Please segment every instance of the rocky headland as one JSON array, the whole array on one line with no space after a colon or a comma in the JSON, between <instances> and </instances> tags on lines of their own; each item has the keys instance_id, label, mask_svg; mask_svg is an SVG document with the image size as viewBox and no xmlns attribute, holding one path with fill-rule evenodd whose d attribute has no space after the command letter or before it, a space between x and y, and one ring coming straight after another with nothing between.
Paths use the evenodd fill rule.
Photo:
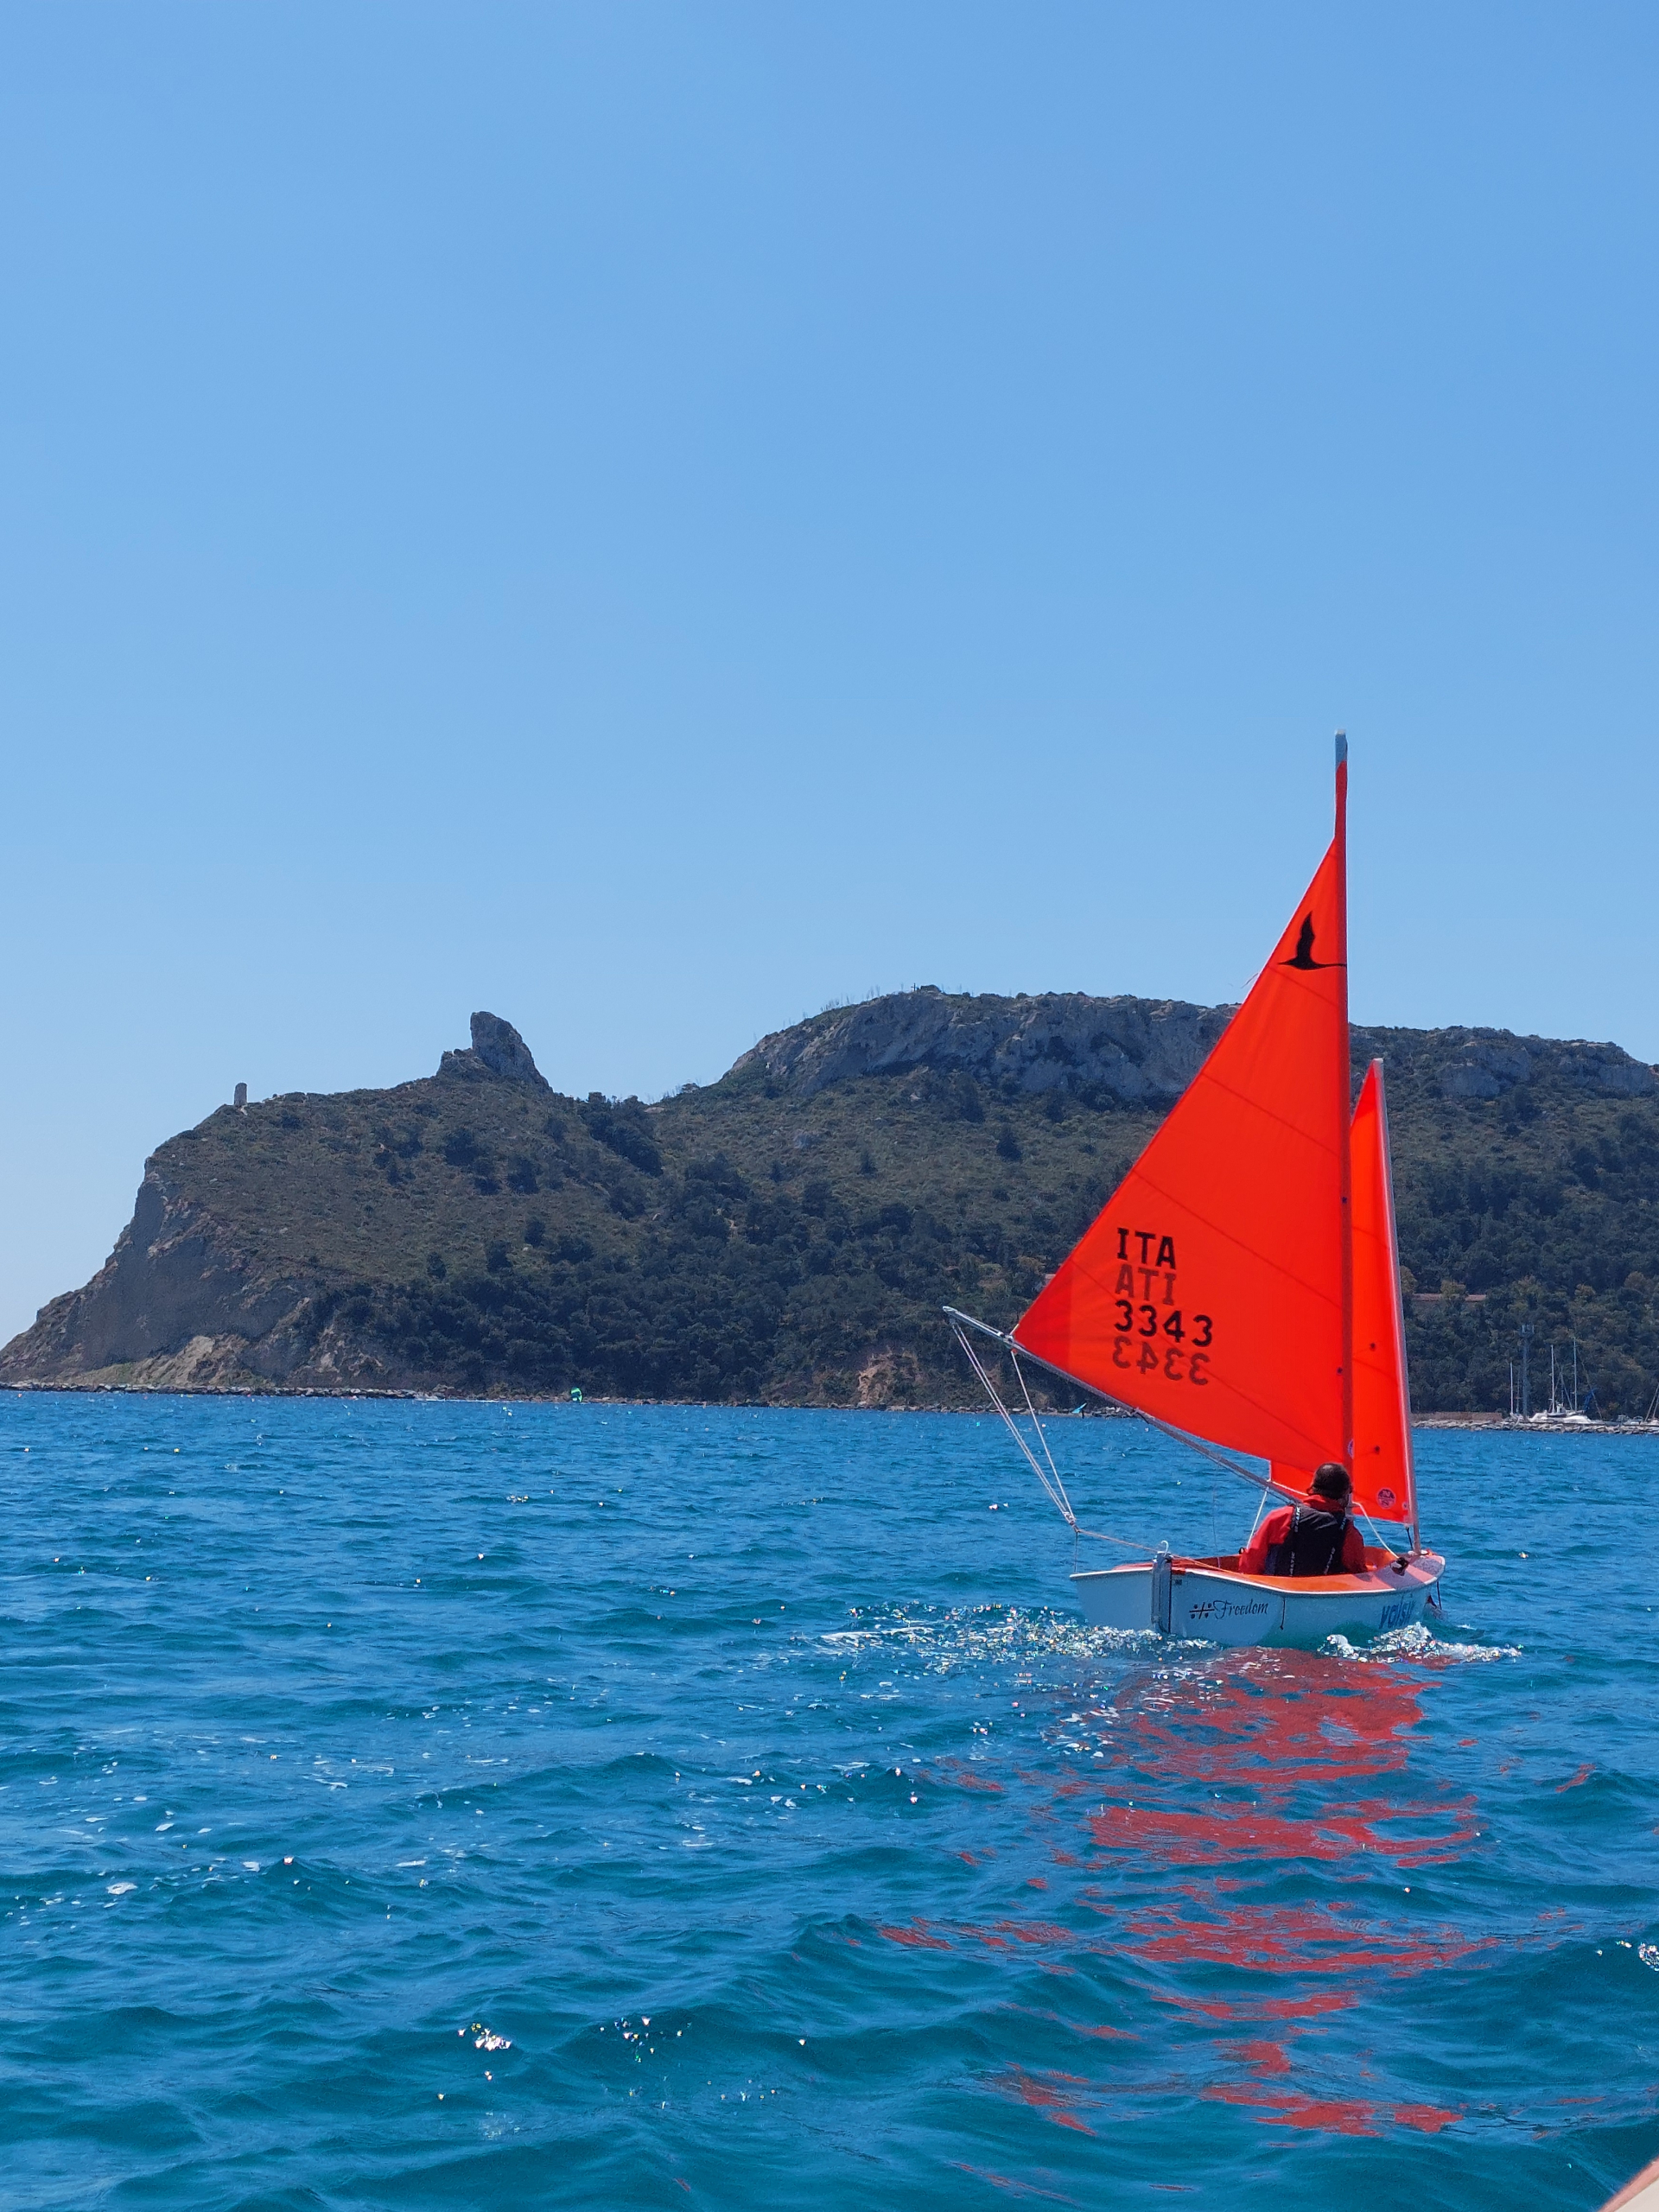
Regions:
<instances>
[{"instance_id":1,"label":"rocky headland","mask_svg":"<svg viewBox=\"0 0 1659 2212\"><path fill-rule=\"evenodd\" d=\"M945 1299L1010 1321L1095 1210L1205 1057L1231 1010L1124 996L953 995L926 988L826 1012L764 1039L717 1083L654 1103L556 1094L512 1024L484 1012L433 1074L385 1090L279 1096L215 1111L156 1148L111 1256L89 1283L54 1300L0 1354L0 1382L15 1387L560 1393L861 1404L954 1402L967 1395L938 1310ZM1517 1318L1579 1337L1604 1411L1634 1410L1659 1384L1659 1077L1616 1046L1462 1029L1356 1031L1356 1069L1379 1052L1388 1063L1418 1402L1478 1408L1500 1391Z\"/></svg>"}]
</instances>

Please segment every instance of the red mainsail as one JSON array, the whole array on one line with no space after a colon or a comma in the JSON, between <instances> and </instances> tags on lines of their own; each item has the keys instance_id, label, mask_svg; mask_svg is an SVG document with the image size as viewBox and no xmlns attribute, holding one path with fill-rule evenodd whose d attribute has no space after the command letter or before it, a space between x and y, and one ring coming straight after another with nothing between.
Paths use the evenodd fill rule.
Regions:
<instances>
[{"instance_id":1,"label":"red mainsail","mask_svg":"<svg viewBox=\"0 0 1659 2212\"><path fill-rule=\"evenodd\" d=\"M1353 1484L1355 1505L1377 1518L1415 1526L1416 1516L1408 1385L1382 1064L1372 1061L1355 1108L1351 1135L1352 1189L1354 1425Z\"/></svg>"},{"instance_id":2,"label":"red mainsail","mask_svg":"<svg viewBox=\"0 0 1659 2212\"><path fill-rule=\"evenodd\" d=\"M1345 760L1338 766L1336 837L1268 963L1191 1084L1089 1230L1016 1325L1014 1340L1038 1358L1127 1405L1205 1440L1269 1459L1287 1488L1305 1489L1307 1471L1328 1459L1349 1463L1354 1421L1350 1338L1349 1138L1351 1091L1346 985Z\"/></svg>"}]
</instances>

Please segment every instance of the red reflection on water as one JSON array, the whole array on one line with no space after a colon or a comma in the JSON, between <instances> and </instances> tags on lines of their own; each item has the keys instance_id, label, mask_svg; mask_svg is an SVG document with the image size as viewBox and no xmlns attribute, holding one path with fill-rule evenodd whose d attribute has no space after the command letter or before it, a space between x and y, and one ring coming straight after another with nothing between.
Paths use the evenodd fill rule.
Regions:
<instances>
[{"instance_id":1,"label":"red reflection on water","mask_svg":"<svg viewBox=\"0 0 1659 2212\"><path fill-rule=\"evenodd\" d=\"M954 1931L958 1940L975 1939L991 1948L1008 1950L1014 1945L1075 1947L1081 1940L1074 1929L1055 1923L1029 1923L1004 1918L987 1927L969 1923L959 1924ZM952 1942L918 1917L907 1926L880 1925L876 1931L889 1941L912 1947L946 1949L952 1948Z\"/></svg>"},{"instance_id":2,"label":"red reflection on water","mask_svg":"<svg viewBox=\"0 0 1659 2212\"><path fill-rule=\"evenodd\" d=\"M1089 1859L1051 1844L1051 1867L1096 1870L1091 1888L1027 1876L1025 1885L1068 1891L1063 1911L1084 1904L1098 1918L1095 1931L1015 1916L938 1928L920 1918L880 1930L893 1943L931 1950L972 1945L1070 1975L1069 1960L1114 1957L1134 1970L1143 1994L1184 2019L1179 2069L1154 2082L1140 2078L1132 2035L1116 2058L1131 2070L1090 2083L1061 2073L1011 2069L994 2086L1059 2126L1093 2133L1079 2110L1112 2109L1120 2097L1183 2094L1240 2107L1262 2126L1357 2136L1440 2130L1459 2114L1425 2101L1391 2102L1367 2071L1344 2070L1338 2037L1299 2044L1305 2030L1355 2011L1378 1984L1448 1967L1499 1943L1422 1919L1394 1872L1465 1856L1480 1833L1474 1798L1413 1788L1403 1778L1432 1677L1298 1652L1230 1654L1202 1674L1145 1676L1091 1719L1107 1757L1064 1774L1028 1773L1033 1840L1068 1815L1090 1841ZM1124 2030L1050 2016L1090 2045ZM938 1777L975 1790L995 1787L988 1777L956 1768ZM1389 1877L1381 1889L1367 1879L1367 1860ZM1072 1980L1069 1992L1084 2009L1087 1985ZM1274 1903L1260 1901L1270 1878Z\"/></svg>"},{"instance_id":3,"label":"red reflection on water","mask_svg":"<svg viewBox=\"0 0 1659 2212\"><path fill-rule=\"evenodd\" d=\"M1267 2124L1308 2127L1349 2135L1373 2135L1378 2133L1376 2105L1359 2100L1313 2100L1291 2092L1272 2093L1246 2085L1217 2084L1206 2087L1200 2094L1207 2100L1272 2109Z\"/></svg>"},{"instance_id":4,"label":"red reflection on water","mask_svg":"<svg viewBox=\"0 0 1659 2212\"><path fill-rule=\"evenodd\" d=\"M877 1932L885 1938L897 1944L918 1948L947 1950L953 1948L948 1939L930 1930L925 1923L918 1919L909 1928L893 1925L878 1926Z\"/></svg>"},{"instance_id":5,"label":"red reflection on water","mask_svg":"<svg viewBox=\"0 0 1659 2212\"><path fill-rule=\"evenodd\" d=\"M1004 1919L993 1923L996 1934L995 1937L978 1927L964 1929L963 1933L977 1936L982 1942L994 1942L999 1939L1010 1937L1021 1943L1031 1945L1073 1946L1079 1941L1075 1930L1055 1923L1022 1923Z\"/></svg>"},{"instance_id":6,"label":"red reflection on water","mask_svg":"<svg viewBox=\"0 0 1659 2212\"><path fill-rule=\"evenodd\" d=\"M944 1758L927 1770L928 1779L954 1785L966 1789L1001 1795L1004 1784L979 1772L956 1758Z\"/></svg>"},{"instance_id":7,"label":"red reflection on water","mask_svg":"<svg viewBox=\"0 0 1659 2212\"><path fill-rule=\"evenodd\" d=\"M1375 2105L1362 2101L1309 2099L1292 2092L1274 2093L1248 2084L1211 2084L1199 2093L1207 2101L1269 2108L1273 2113L1268 2124L1318 2127L1328 2132L1351 2135L1376 2134Z\"/></svg>"},{"instance_id":8,"label":"red reflection on water","mask_svg":"<svg viewBox=\"0 0 1659 2212\"><path fill-rule=\"evenodd\" d=\"M1138 1714L1133 1745L1120 1747L1117 1763L1141 1767L1160 1786L1169 1779L1240 1784L1338 1780L1399 1771L1406 1764L1408 1748L1402 1737L1421 1722L1423 1682L1381 1668L1356 1669L1307 1653L1262 1651L1221 1674L1204 1675L1169 1687L1157 1706Z\"/></svg>"},{"instance_id":9,"label":"red reflection on water","mask_svg":"<svg viewBox=\"0 0 1659 2212\"><path fill-rule=\"evenodd\" d=\"M1436 2133L1459 2117L1459 2113L1427 2105L1382 2106L1369 2101L1311 2097L1292 2091L1275 2091L1247 2084L1212 2084L1200 2092L1207 2101L1222 2101L1260 2109L1265 2125L1300 2127L1351 2135L1376 2135L1382 2132L1382 2123L1391 2122L1421 2132Z\"/></svg>"},{"instance_id":10,"label":"red reflection on water","mask_svg":"<svg viewBox=\"0 0 1659 2212\"><path fill-rule=\"evenodd\" d=\"M1244 2042L1222 2047L1228 2055L1253 2068L1258 2075L1288 2073L1291 2062L1282 2045L1277 2042L1261 2040Z\"/></svg>"},{"instance_id":11,"label":"red reflection on water","mask_svg":"<svg viewBox=\"0 0 1659 2212\"><path fill-rule=\"evenodd\" d=\"M1306 2019L1350 2008L1357 2002L1358 1992L1323 1990L1293 1999L1262 1996L1237 2000L1193 1998L1173 1993L1152 1993L1156 2001L1214 2018L1242 2024Z\"/></svg>"},{"instance_id":12,"label":"red reflection on water","mask_svg":"<svg viewBox=\"0 0 1659 2212\"><path fill-rule=\"evenodd\" d=\"M1099 1847L1134 1851L1166 1866L1219 1864L1245 1857L1333 1859L1366 1850L1408 1867L1452 1859L1477 1834L1472 1797L1435 1806L1431 1815L1374 1801L1300 1820L1237 1803L1199 1813L1113 1803L1087 1821L1093 1840ZM1395 1840L1383 1834L1377 1822L1427 1816L1459 1823L1434 1836Z\"/></svg>"},{"instance_id":13,"label":"red reflection on water","mask_svg":"<svg viewBox=\"0 0 1659 2212\"><path fill-rule=\"evenodd\" d=\"M1166 1907L1151 1908L1123 1916L1118 1947L1146 1962L1162 1964L1207 1963L1243 1967L1256 1973L1341 1975L1409 1974L1445 1965L1491 1945L1497 1939L1467 1940L1448 1929L1437 1929L1430 1938L1404 1936L1357 1922L1340 1904L1306 1906L1213 1908L1206 1917L1179 1916Z\"/></svg>"},{"instance_id":14,"label":"red reflection on water","mask_svg":"<svg viewBox=\"0 0 1659 2212\"><path fill-rule=\"evenodd\" d=\"M1403 1770L1408 1753L1405 1738L1421 1719L1422 1684L1376 1668L1361 1671L1302 1653L1262 1653L1226 1675L1200 1677L1172 1689L1116 1750L1110 1783L1078 1777L1070 1787L1103 1799L1087 1827L1097 1848L1133 1853L1155 1864L1204 1866L1253 1858L1334 1859L1369 1852L1403 1866L1438 1863L1458 1855L1478 1834L1473 1798L1405 1803L1370 1796L1300 1812L1293 1801L1312 1786L1375 1778ZM1390 1834L1395 1824L1408 1824L1414 1834Z\"/></svg>"},{"instance_id":15,"label":"red reflection on water","mask_svg":"<svg viewBox=\"0 0 1659 2212\"><path fill-rule=\"evenodd\" d=\"M1227 1673L1170 1686L1118 1750L1111 1778L1084 1819L1095 1846L1116 1865L1218 1870L1122 1910L1102 1891L1079 1899L1111 1921L1115 1948L1157 1971L1162 1986L1150 1993L1192 2018L1278 2028L1279 2034L1219 2044L1217 2055L1242 2069L1243 2078L1205 2084L1204 2097L1250 2109L1263 2125L1359 2137L1401 2127L1433 2133L1459 2116L1431 2104L1336 2094L1324 2052L1317 2078L1304 2080L1293 2041L1306 2023L1355 2009L1375 1981L1432 1972L1491 1946L1445 1925L1395 1927L1367 1916L1325 1885L1303 1904L1258 1905L1236 1894L1247 1883L1218 1869L1255 1859L1280 1870L1297 1863L1376 1860L1402 1869L1458 1858L1479 1834L1474 1799L1381 1796L1376 1785L1404 1772L1427 1685L1388 1669L1354 1668L1300 1654L1259 1654ZM1231 1969L1257 1984L1224 1997L1181 1988L1191 1970ZM1313 1980L1326 1986L1270 1996L1274 1981Z\"/></svg>"},{"instance_id":16,"label":"red reflection on water","mask_svg":"<svg viewBox=\"0 0 1659 2212\"><path fill-rule=\"evenodd\" d=\"M995 2085L1006 2094L1033 2107L1042 2110L1050 2120L1091 2136L1096 2133L1070 2108L1078 2101L1077 2092L1092 2088L1085 2078L1052 2071L1039 2078L1015 2066L995 2080Z\"/></svg>"}]
</instances>

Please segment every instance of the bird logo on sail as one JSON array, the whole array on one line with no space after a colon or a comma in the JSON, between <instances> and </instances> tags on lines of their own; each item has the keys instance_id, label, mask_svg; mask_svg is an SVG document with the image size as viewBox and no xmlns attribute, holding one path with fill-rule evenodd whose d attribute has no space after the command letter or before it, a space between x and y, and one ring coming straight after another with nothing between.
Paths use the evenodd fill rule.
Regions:
<instances>
[{"instance_id":1,"label":"bird logo on sail","mask_svg":"<svg viewBox=\"0 0 1659 2212\"><path fill-rule=\"evenodd\" d=\"M1281 964L1299 969L1306 970L1345 967L1346 963L1319 961L1313 957L1315 932L1313 918L1310 912L1303 918L1294 954Z\"/></svg>"}]
</instances>

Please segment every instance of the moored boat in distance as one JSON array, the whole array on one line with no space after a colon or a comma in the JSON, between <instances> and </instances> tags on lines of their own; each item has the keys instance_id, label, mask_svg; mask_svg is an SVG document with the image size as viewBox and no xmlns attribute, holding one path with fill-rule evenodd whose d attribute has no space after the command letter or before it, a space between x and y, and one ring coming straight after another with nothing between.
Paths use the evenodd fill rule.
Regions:
<instances>
[{"instance_id":1,"label":"moored boat in distance","mask_svg":"<svg viewBox=\"0 0 1659 2212\"><path fill-rule=\"evenodd\" d=\"M1269 960L1198 1073L1085 1234L1007 1334L947 1307L960 1342L1021 1451L1077 1537L1118 1543L1078 1524L1029 1395L1027 1362L1135 1413L1256 1485L1261 1501L1291 1507L1293 1533L1329 1502L1313 1489L1315 1472L1335 1465L1349 1476L1351 1511L1370 1530L1363 1563L1339 1573L1246 1572L1240 1553L1189 1558L1169 1554L1072 1573L1072 1586L1089 1623L1236 1644L1320 1643L1327 1635L1377 1635L1421 1619L1445 1564L1421 1543L1382 1062L1374 1061L1353 1099L1347 991L1345 739L1338 733L1333 840ZM1006 1402L976 1344L990 1338L1013 1363L1033 1440ZM1262 1474L1230 1456L1237 1452L1267 1465Z\"/></svg>"}]
</instances>

